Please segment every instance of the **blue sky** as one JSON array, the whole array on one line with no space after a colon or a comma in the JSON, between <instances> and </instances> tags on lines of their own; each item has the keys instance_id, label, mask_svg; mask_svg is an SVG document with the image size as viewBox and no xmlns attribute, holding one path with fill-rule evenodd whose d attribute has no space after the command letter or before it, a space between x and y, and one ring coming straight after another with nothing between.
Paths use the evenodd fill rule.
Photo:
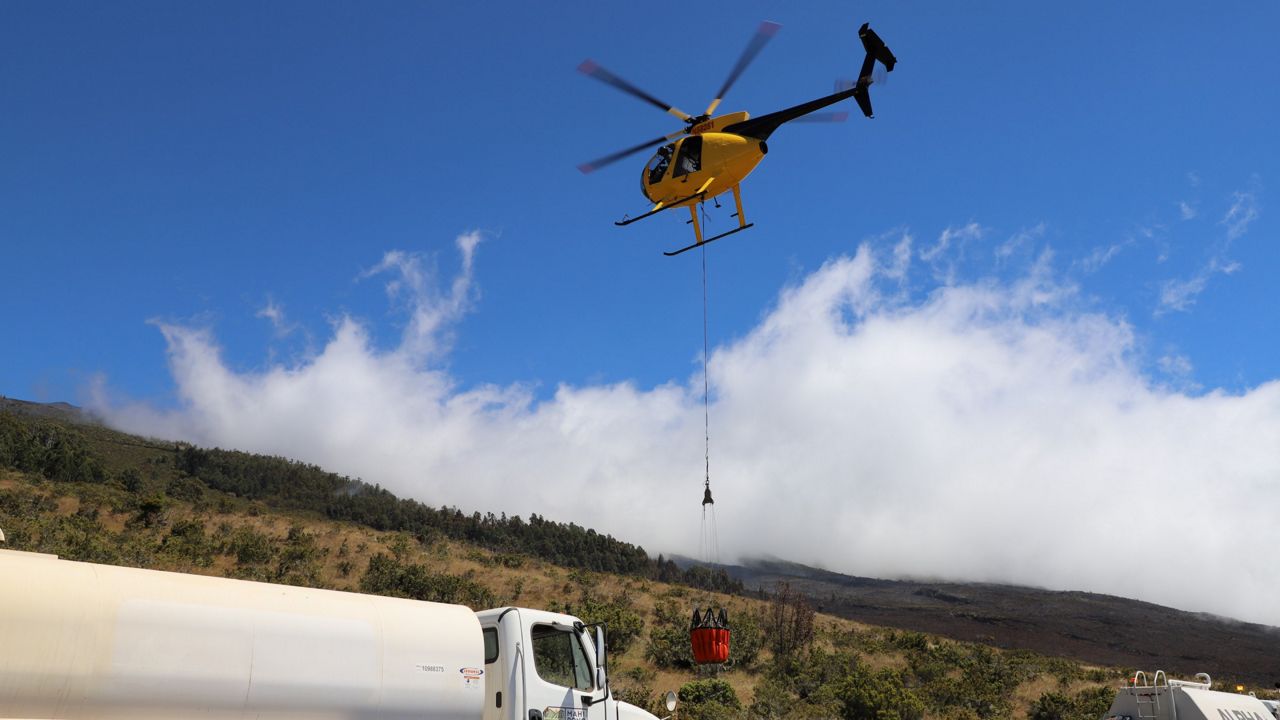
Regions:
<instances>
[{"instance_id":1,"label":"blue sky","mask_svg":"<svg viewBox=\"0 0 1280 720\"><path fill-rule=\"evenodd\" d=\"M574 71L588 57L691 113L706 105L761 19L783 26L720 107L762 114L827 93L862 62L855 27L868 19L901 60L888 82L871 88L877 119L782 127L743 192L752 229L708 249L715 461L746 498L766 498L783 476L830 492L827 547L872 548L892 536L903 554L828 554L759 529L772 522L743 505L720 507L725 554L770 551L856 573L948 574L1114 592L1277 622L1274 612L1170 588L1129 587L1089 563L1106 549L1083 547L1047 571L1037 556L1007 552L1008 538L952 517L965 497L1022 517L1034 508L990 502L1023 481L1078 487L1088 521L1125 483L1185 489L1165 510L1187 513L1191 497L1232 525L1276 495L1280 308L1272 280L1280 261L1271 188L1280 174L1275 3L979 3L752 2L684 7L674 16L626 3L63 3L0 2L0 308L0 395L88 404L125 429L300 457L433 501L585 521L658 550L689 551L684 520L639 525L666 505L634 489L701 489L701 269L698 254L662 257L692 235L678 215L616 229L613 220L646 209L637 184L645 154L584 177L577 164L679 127L671 118ZM890 529L925 521L987 547L990 566L907 544ZM501 496L506 471L554 475L560 483ZM1206 562L1244 547L1217 535L1198 537ZM1209 480L1247 505L1214 505L1196 490ZM581 499L604 487L626 512L611 514ZM441 485L438 477L472 477L475 490ZM712 212L713 231L731 224L727 209ZM786 518L813 523L800 505Z\"/></svg>"},{"instance_id":2,"label":"blue sky","mask_svg":"<svg viewBox=\"0 0 1280 720\"><path fill-rule=\"evenodd\" d=\"M990 4L978 11L945 4L745 3L729 14L708 5L665 18L628 4L226 4L5 2L0 75L7 110L0 117L0 230L7 266L2 334L21 351L6 353L0 391L14 397L77 400L88 375L103 372L120 390L164 403L170 395L161 339L148 318L199 318L215 326L233 364L247 369L304 351L296 342L277 342L259 311L270 297L295 322L321 336L333 312L359 313L393 340L400 321L374 285L353 280L390 248L436 254L463 231L483 231L478 309L461 323L452 366L463 382L634 380L654 384L686 373L700 321L697 258L665 259L658 251L687 242L688 227L668 216L619 230L611 220L645 207L635 179L645 155L584 177L575 164L673 128L669 117L572 71L589 56L682 108L702 108L761 18L784 25L723 106L761 114L823 93L859 65L855 24L871 19L902 60L902 69L874 91L877 120L786 127L772 140L772 153L743 188L754 229L711 255L712 337L734 337L750 327L783 284L868 237L905 227L924 240L975 221L985 232L965 257L969 274L1001 273L989 251L1019 231L1044 225L1035 247L1051 246L1062 269L1122 244L1106 267L1076 274L1101 309L1124 314L1161 356L1171 351L1191 360L1197 384L1240 389L1274 377L1278 314L1270 277L1278 256L1265 200L1277 161L1274 78L1280 62L1269 41L1280 12L1270 4L1240 3L1206 12L1192 4ZM1259 218L1223 253L1240 271L1214 275L1186 310L1157 314L1162 282L1192 277L1211 260L1235 193L1251 193ZM1180 202L1194 209L1194 220L1181 221Z\"/></svg>"}]
</instances>

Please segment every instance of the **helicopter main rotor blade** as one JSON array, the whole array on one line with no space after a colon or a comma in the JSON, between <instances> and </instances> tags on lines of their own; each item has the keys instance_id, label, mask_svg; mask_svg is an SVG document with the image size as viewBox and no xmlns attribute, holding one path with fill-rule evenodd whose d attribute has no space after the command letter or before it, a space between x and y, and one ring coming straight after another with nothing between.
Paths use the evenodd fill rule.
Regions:
<instances>
[{"instance_id":1,"label":"helicopter main rotor blade","mask_svg":"<svg viewBox=\"0 0 1280 720\"><path fill-rule=\"evenodd\" d=\"M578 70L584 74L599 80L633 96L645 101L682 120L689 120L691 116L675 107L660 100L599 65L588 58L579 65Z\"/></svg>"},{"instance_id":2,"label":"helicopter main rotor blade","mask_svg":"<svg viewBox=\"0 0 1280 720\"><path fill-rule=\"evenodd\" d=\"M683 135L683 130L669 135L662 136L580 165L577 168L584 174L588 174L603 167L653 146Z\"/></svg>"},{"instance_id":3,"label":"helicopter main rotor blade","mask_svg":"<svg viewBox=\"0 0 1280 720\"><path fill-rule=\"evenodd\" d=\"M745 69L753 60L777 31L781 28L780 24L769 21L765 21L760 24L755 34L740 57L714 99L710 104L704 114L709 116L714 112L728 91Z\"/></svg>"}]
</instances>

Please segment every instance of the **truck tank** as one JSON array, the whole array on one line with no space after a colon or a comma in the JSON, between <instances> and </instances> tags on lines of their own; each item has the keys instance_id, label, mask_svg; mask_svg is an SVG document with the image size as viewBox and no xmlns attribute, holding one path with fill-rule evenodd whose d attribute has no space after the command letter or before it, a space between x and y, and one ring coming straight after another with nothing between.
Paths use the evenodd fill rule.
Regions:
<instances>
[{"instance_id":1,"label":"truck tank","mask_svg":"<svg viewBox=\"0 0 1280 720\"><path fill-rule=\"evenodd\" d=\"M1109 711L1103 716L1104 720L1262 720L1274 720L1271 710L1260 700L1254 696L1212 690L1212 680L1207 674L1199 673L1196 681L1170 680L1163 671L1157 671L1149 683L1145 672L1139 671L1118 693Z\"/></svg>"},{"instance_id":2,"label":"truck tank","mask_svg":"<svg viewBox=\"0 0 1280 720\"><path fill-rule=\"evenodd\" d=\"M46 555L0 550L0 718L64 718L68 720L214 720L256 718L263 720L379 719L476 720L483 712L483 638L477 617L467 607L209 577L65 561Z\"/></svg>"}]
</instances>

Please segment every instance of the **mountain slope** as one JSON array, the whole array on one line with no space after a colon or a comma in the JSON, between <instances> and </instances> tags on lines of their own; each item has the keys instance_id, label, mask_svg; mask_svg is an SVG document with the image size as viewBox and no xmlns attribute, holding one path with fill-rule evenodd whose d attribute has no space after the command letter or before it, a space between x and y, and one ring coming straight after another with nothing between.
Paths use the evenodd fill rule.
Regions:
<instances>
[{"instance_id":1,"label":"mountain slope","mask_svg":"<svg viewBox=\"0 0 1280 720\"><path fill-rule=\"evenodd\" d=\"M1149 603L1095 593L1054 591L1005 585L886 580L847 576L788 562L759 560L725 569L749 588L771 587L784 581L813 598L824 612L865 623L933 633L956 639L1073 658L1091 663L1149 669L1160 668L1186 677L1207 670L1230 674L1269 687L1280 679L1280 629L1169 608Z\"/></svg>"}]
</instances>

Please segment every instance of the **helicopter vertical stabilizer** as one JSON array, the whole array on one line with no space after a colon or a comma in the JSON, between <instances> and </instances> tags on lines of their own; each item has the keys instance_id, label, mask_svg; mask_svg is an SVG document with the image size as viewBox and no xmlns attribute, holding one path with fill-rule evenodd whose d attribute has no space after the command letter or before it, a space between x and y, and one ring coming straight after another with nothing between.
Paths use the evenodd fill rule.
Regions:
<instances>
[{"instance_id":1,"label":"helicopter vertical stabilizer","mask_svg":"<svg viewBox=\"0 0 1280 720\"><path fill-rule=\"evenodd\" d=\"M864 23L859 30L859 36L868 54L873 56L885 66L886 70L892 72L897 62L896 58L874 31L869 27L869 23Z\"/></svg>"},{"instance_id":2,"label":"helicopter vertical stabilizer","mask_svg":"<svg viewBox=\"0 0 1280 720\"><path fill-rule=\"evenodd\" d=\"M866 117L870 118L874 117L868 90L873 81L872 72L875 62L879 60L890 73L898 62L893 54L875 32L869 27L869 23L864 23L859 29L858 34L866 51L866 55L853 92L853 97Z\"/></svg>"}]
</instances>

